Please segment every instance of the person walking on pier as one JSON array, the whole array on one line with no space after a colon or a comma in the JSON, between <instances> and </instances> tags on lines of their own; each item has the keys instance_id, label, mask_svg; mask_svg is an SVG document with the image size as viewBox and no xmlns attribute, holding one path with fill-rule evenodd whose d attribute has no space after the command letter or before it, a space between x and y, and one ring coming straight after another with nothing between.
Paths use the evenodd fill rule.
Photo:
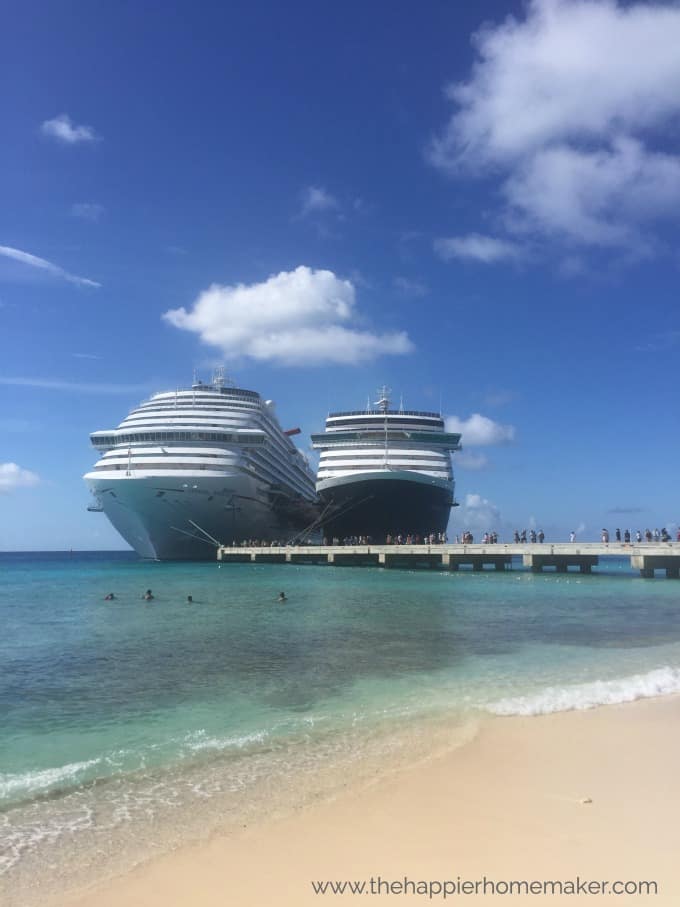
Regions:
<instances>
[{"instance_id":1,"label":"person walking on pier","mask_svg":"<svg viewBox=\"0 0 680 907\"><path fill-rule=\"evenodd\" d=\"M625 544L629 544L631 540L631 534L629 529L626 529L624 533L624 542Z\"/></svg>"},{"instance_id":2,"label":"person walking on pier","mask_svg":"<svg viewBox=\"0 0 680 907\"><path fill-rule=\"evenodd\" d=\"M620 543L621 541L621 532L619 528L617 528L615 532L615 537L617 542Z\"/></svg>"},{"instance_id":3,"label":"person walking on pier","mask_svg":"<svg viewBox=\"0 0 680 907\"><path fill-rule=\"evenodd\" d=\"M575 531L571 531L570 533L570 537L569 539L570 543L574 543L575 541L576 536Z\"/></svg>"},{"instance_id":4,"label":"person walking on pier","mask_svg":"<svg viewBox=\"0 0 680 907\"><path fill-rule=\"evenodd\" d=\"M602 533L602 541L605 545L609 543L609 532L607 529L603 528Z\"/></svg>"}]
</instances>

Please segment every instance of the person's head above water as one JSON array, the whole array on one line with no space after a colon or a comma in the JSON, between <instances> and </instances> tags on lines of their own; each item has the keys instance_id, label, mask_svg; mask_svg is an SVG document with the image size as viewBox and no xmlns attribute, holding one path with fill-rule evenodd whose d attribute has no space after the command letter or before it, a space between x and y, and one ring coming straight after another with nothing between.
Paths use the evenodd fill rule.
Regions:
<instances>
[{"instance_id":1,"label":"person's head above water","mask_svg":"<svg viewBox=\"0 0 680 907\"><path fill-rule=\"evenodd\" d=\"M279 601L283 601L286 600L286 596L284 592L280 592L278 598Z\"/></svg>"},{"instance_id":2,"label":"person's head above water","mask_svg":"<svg viewBox=\"0 0 680 907\"><path fill-rule=\"evenodd\" d=\"M187 597L187 601L188 603L192 603L193 602L193 598L191 594L190 593Z\"/></svg>"}]
</instances>

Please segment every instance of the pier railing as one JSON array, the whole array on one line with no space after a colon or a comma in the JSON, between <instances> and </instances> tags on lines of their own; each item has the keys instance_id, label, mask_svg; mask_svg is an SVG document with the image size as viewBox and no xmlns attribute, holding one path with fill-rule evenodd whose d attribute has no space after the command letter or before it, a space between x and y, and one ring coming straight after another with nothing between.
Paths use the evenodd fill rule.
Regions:
<instances>
[{"instance_id":1,"label":"pier railing","mask_svg":"<svg viewBox=\"0 0 680 907\"><path fill-rule=\"evenodd\" d=\"M327 564L337 566L378 566L386 568L423 567L432 569L455 570L465 567L478 571L486 569L504 570L520 564L531 572L542 572L545 568L565 572L572 568L588 574L603 561L614 558L628 558L632 568L645 577L653 577L656 570L664 571L668 578L680 578L680 542L658 543L576 543L495 544L363 545L241 546L221 546L216 553L221 564L230 562Z\"/></svg>"}]
</instances>

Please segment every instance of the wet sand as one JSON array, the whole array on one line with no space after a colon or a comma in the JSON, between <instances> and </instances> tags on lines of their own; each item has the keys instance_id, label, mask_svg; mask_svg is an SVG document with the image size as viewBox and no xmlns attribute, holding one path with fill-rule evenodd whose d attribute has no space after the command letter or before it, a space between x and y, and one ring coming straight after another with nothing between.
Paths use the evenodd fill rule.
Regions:
<instances>
[{"instance_id":1,"label":"wet sand","mask_svg":"<svg viewBox=\"0 0 680 907\"><path fill-rule=\"evenodd\" d=\"M475 904L498 903L501 894L491 895L490 883L552 881L568 885L641 881L657 883L658 894L624 894L614 902L663 905L680 904L680 696L539 717L494 718L484 722L475 738L465 745L356 788L349 777L346 790L331 801L308 806L293 815L275 819L162 856L113 881L56 901L62 907L159 907L245 905L298 905L352 902L358 895L314 892L312 882L339 881L364 882L373 900L403 903L435 903L462 899ZM515 903L574 904L575 894L521 894L504 898ZM487 878L486 892L480 882L477 895L453 886Z\"/></svg>"}]
</instances>

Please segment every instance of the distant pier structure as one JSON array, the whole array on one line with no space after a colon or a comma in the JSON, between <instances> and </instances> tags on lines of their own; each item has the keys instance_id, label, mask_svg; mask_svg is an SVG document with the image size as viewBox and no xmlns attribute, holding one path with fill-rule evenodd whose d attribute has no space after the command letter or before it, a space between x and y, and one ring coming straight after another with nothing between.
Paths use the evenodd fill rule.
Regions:
<instances>
[{"instance_id":1,"label":"distant pier structure","mask_svg":"<svg viewBox=\"0 0 680 907\"><path fill-rule=\"evenodd\" d=\"M463 567L478 571L486 569L504 570L520 564L534 573L550 570L565 573L571 569L590 574L593 567L612 558L629 558L632 569L638 570L641 577L653 578L656 571L664 572L668 578L680 578L680 542L630 544L612 543L474 544L390 545L313 545L242 547L218 547L217 556L219 562L322 564L337 566L378 566L386 568L425 568L456 571Z\"/></svg>"}]
</instances>

